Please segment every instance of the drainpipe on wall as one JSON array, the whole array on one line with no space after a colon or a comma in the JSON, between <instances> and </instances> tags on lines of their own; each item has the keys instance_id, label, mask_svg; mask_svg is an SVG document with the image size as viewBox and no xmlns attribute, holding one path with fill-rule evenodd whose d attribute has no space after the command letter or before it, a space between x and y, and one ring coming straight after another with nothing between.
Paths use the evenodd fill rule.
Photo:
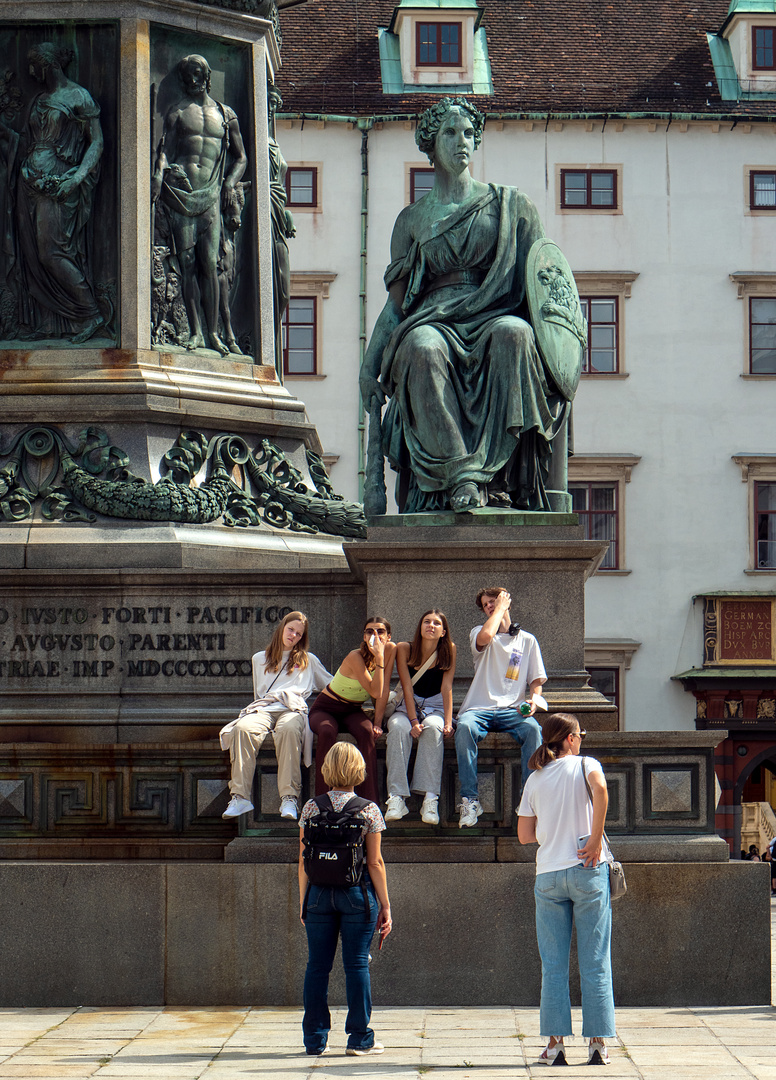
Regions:
<instances>
[{"instance_id":1,"label":"drainpipe on wall","mask_svg":"<svg viewBox=\"0 0 776 1080\"><path fill-rule=\"evenodd\" d=\"M358 122L358 127L362 134L361 143L361 174L362 180L361 213L360 287L359 295L360 305L359 359L359 373L363 363L367 346L366 325L367 252L368 218L368 135L374 123L374 118L360 118ZM358 451L358 500L363 503L366 471L366 416L363 402L359 394Z\"/></svg>"}]
</instances>

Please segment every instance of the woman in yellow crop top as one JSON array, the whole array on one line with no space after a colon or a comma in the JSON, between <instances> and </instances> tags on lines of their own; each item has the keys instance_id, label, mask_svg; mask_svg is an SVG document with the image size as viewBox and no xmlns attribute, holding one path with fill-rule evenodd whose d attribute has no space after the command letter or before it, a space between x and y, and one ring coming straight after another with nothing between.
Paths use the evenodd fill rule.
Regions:
<instances>
[{"instance_id":1,"label":"woman in yellow crop top","mask_svg":"<svg viewBox=\"0 0 776 1080\"><path fill-rule=\"evenodd\" d=\"M325 690L321 691L309 711L309 724L316 737L316 795L324 794L328 789L321 772L324 759L341 731L347 731L353 736L366 764L366 779L354 789L361 797L377 802L375 737L382 732L363 711L361 705L370 700L379 698L383 690L384 671L387 658L392 662L394 647L390 642L391 630L390 623L379 615L367 619L360 648L349 652Z\"/></svg>"}]
</instances>

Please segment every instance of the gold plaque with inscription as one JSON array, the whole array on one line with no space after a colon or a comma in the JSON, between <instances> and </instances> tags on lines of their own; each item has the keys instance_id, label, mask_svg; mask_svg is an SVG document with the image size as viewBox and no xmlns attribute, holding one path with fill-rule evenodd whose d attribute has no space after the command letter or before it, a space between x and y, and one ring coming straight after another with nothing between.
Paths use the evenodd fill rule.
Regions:
<instances>
[{"instance_id":1,"label":"gold plaque with inscription","mask_svg":"<svg viewBox=\"0 0 776 1080\"><path fill-rule=\"evenodd\" d=\"M706 598L705 623L705 650L704 665L747 666L776 665L776 615L774 611L775 598L742 596L737 597L710 597Z\"/></svg>"}]
</instances>

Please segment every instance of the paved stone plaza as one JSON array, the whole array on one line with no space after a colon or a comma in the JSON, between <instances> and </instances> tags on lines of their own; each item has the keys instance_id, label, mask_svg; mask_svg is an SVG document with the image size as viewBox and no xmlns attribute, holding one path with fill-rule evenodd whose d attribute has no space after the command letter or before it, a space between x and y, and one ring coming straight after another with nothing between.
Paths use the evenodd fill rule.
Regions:
<instances>
[{"instance_id":1,"label":"paved stone plaza","mask_svg":"<svg viewBox=\"0 0 776 1080\"><path fill-rule=\"evenodd\" d=\"M375 1008L374 1025L378 1037L386 1046L386 1054L369 1060L345 1057L344 1009L334 1009L330 1054L314 1059L301 1055L300 1008L89 1008L0 1009L0 1078L48 1080L138 1077L183 1080L235 1080L248 1077L269 1080L331 1080L352 1076L404 1080L513 1080L544 1075L546 1067L537 1061L542 1046L536 1009L486 1008ZM776 1080L776 1008L769 1006L727 1008L618 1009L618 1040L611 1048L612 1063L605 1075L646 1080ZM570 1062L583 1064L587 1055L582 1039L568 1043ZM776 900L771 901L772 939L776 936ZM576 1030L581 1026L580 1009L573 1010Z\"/></svg>"}]
</instances>

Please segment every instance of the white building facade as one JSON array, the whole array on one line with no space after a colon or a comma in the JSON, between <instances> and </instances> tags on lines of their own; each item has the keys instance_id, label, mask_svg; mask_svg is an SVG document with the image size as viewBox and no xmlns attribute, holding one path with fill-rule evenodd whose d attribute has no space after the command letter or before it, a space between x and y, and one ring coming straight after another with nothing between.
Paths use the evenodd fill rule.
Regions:
<instances>
[{"instance_id":1,"label":"white building facade","mask_svg":"<svg viewBox=\"0 0 776 1080\"><path fill-rule=\"evenodd\" d=\"M598 110L558 108L548 90L545 109L527 108L519 93L500 96L493 0L484 9L478 33L486 35L495 93L472 98L489 116L472 168L475 179L520 187L536 203L547 234L560 246L574 271L589 320L589 354L574 404L574 454L568 470L575 504L592 535L612 538L610 553L586 591L586 658L601 687L617 697L625 730L690 729L706 718L705 705L692 694L706 683L672 677L704 666L704 597L723 593L740 606L719 611L729 638L751 600L776 598L776 593L776 440L776 122L776 94L771 86L732 101L720 92L719 57L732 22L739 64L760 59L776 63L757 43L774 48L776 4L735 2L708 3L695 18L696 89L684 100ZM296 112L287 87L296 69L279 77L286 104L278 122L277 137L294 178L315 170L316 205L292 207L298 232L291 245L293 297L306 298L315 318L314 334L294 335L293 304L288 344L310 342L315 355L289 352L286 385L305 401L328 456L335 487L349 498L360 498L365 438L358 394L360 353L385 301L384 277L394 219L425 181L429 165L417 148L408 103L426 107L430 99L373 94L368 108L335 114L311 109L310 89ZM776 687L776 617L768 620L769 653L756 660L760 700ZM750 659L753 628L742 621L741 649L728 648L719 670L740 671ZM412 6L428 21L432 5L449 18L463 5L436 1ZM564 30L544 37L545 48L563 50ZM523 4L502 2L497 7L521 15ZM725 720L736 706L719 698ZM699 41L704 17L712 43ZM632 4L630 13L657 6Z\"/></svg>"}]
</instances>

